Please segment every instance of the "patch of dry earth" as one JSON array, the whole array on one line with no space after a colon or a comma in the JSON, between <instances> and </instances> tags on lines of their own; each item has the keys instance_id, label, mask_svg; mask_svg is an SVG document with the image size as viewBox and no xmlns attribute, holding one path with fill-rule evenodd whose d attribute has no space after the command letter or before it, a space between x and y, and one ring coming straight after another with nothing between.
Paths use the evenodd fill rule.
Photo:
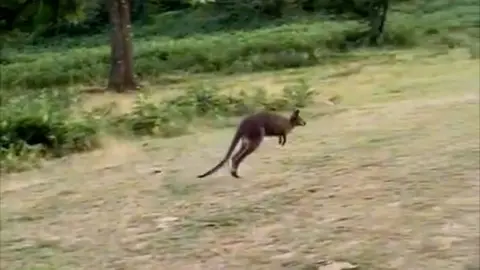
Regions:
<instances>
[{"instance_id":1,"label":"patch of dry earth","mask_svg":"<svg viewBox=\"0 0 480 270\"><path fill-rule=\"evenodd\" d=\"M478 92L460 96L369 105L310 120L307 126L294 131L284 148L277 145L275 140L268 140L241 166L240 173L244 178L240 180L229 178L226 169L201 181L194 176L212 166L222 157L231 137L231 129L173 139L151 141L146 148L139 144L115 141L107 149L52 162L42 169L3 177L1 188L1 269L315 269L315 262L326 259L344 259L367 269L459 269L479 258L479 119ZM162 173L153 173L154 168L161 168Z\"/></svg>"}]
</instances>

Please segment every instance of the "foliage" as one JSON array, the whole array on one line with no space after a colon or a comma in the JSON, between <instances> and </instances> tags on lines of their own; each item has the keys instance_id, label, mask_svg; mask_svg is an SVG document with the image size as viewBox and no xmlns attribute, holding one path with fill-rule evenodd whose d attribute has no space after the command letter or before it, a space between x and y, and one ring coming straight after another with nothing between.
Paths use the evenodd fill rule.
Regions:
<instances>
[{"instance_id":1,"label":"foliage","mask_svg":"<svg viewBox=\"0 0 480 270\"><path fill-rule=\"evenodd\" d=\"M230 19L238 20L240 18L246 18L250 16L259 17L263 16L271 18L279 18L284 16L293 11L302 12L321 12L336 15L342 15L360 18L365 18L369 17L371 10L371 5L381 2L381 0L259 0L255 1L247 0L217 0L210 2L210 5L214 6L217 11L224 12L230 15ZM391 1L395 3L402 2L408 2L406 1Z\"/></svg>"},{"instance_id":2,"label":"foliage","mask_svg":"<svg viewBox=\"0 0 480 270\"><path fill-rule=\"evenodd\" d=\"M0 107L2 117L0 125L0 161L3 171L26 168L38 161L38 157L59 157L70 153L89 150L100 146L98 137L101 132L110 132L114 134L129 134L137 136L148 136L171 137L188 133L190 127L197 124L196 120L207 119L212 123L222 117L239 116L255 111L264 109L277 110L286 110L296 107L303 107L312 103L315 92L308 87L303 81L286 87L282 96L268 96L265 90L260 89L256 91L244 91L239 95L221 93L220 89L214 86L201 85L188 89L174 98L165 100L159 103L154 101L143 94L139 94L133 110L123 115L112 115L109 109L101 108L90 112L76 113L72 110L79 101L75 94L69 92L55 91L44 91L39 95L26 95L8 96L2 95L2 102L8 105Z\"/></svg>"},{"instance_id":3,"label":"foliage","mask_svg":"<svg viewBox=\"0 0 480 270\"><path fill-rule=\"evenodd\" d=\"M301 12L325 12L335 14L356 14L364 17L369 14L370 2L378 2L379 0L259 0L252 1L248 0L217 0L213 1L183 0L142 0L140 1L131 1L131 13L133 21L141 21L146 22L153 16L164 12L200 10L212 17L219 15L222 19L218 22L225 25L236 21L279 18L283 17L286 10ZM0 5L1 12L10 15L5 18L4 28L8 30L18 28L28 32L41 31L42 35L52 37L58 34L73 36L81 34L93 34L105 29L108 25L108 14L105 7L105 1L97 0L73 0L63 1L53 0L31 1L9 0Z\"/></svg>"},{"instance_id":4,"label":"foliage","mask_svg":"<svg viewBox=\"0 0 480 270\"><path fill-rule=\"evenodd\" d=\"M0 32L7 32L16 29L23 31L33 33L31 32L44 31L56 27L57 25L65 22L76 23L83 19L84 1L78 0L68 0L64 1L56 0L42 0L38 1L28 0L4 0L0 5L0 11L3 15L0 21Z\"/></svg>"},{"instance_id":5,"label":"foliage","mask_svg":"<svg viewBox=\"0 0 480 270\"><path fill-rule=\"evenodd\" d=\"M179 11L189 13L193 11L199 11L208 17L218 19L216 23L224 26L241 24L246 21L257 20L267 20L285 18L292 14L321 13L353 18L366 18L371 15L371 4L381 2L381 0L257 0L253 1L247 0L140 0L131 2L131 15L134 22L148 23L151 19L159 14ZM1 12L10 15L5 18L4 27L9 30L16 28L29 32L38 32L45 37L54 37L60 34L69 36L88 35L98 33L108 28L108 14L105 7L105 1L99 0L74 0L64 1L52 0L32 1L8 0L0 5ZM394 3L413 2L415 0L389 0Z\"/></svg>"},{"instance_id":6,"label":"foliage","mask_svg":"<svg viewBox=\"0 0 480 270\"><path fill-rule=\"evenodd\" d=\"M197 11L190 17L179 17L175 15L161 15L154 25L134 29L134 51L135 71L142 80L158 77L166 73L177 72L199 73L204 72L224 72L228 73L249 72L323 64L339 58L348 58L348 52L362 45L361 38L369 25L355 21L326 20L323 16L303 17L296 23L272 26L252 31L240 31L220 33L215 35L201 34L179 38L164 37L161 33L177 33L181 36L189 35L197 31L201 33L203 28L216 29L212 24L216 24L210 15ZM83 39L59 39L54 43L25 47L11 46L4 49L1 57L2 67L2 87L9 88L18 86L26 88L36 88L53 87L71 84L102 84L107 76L110 54L106 34ZM452 6L439 0L426 4L414 4L409 2L401 7L397 7L388 15L386 28L380 43L385 46L397 47L442 45L451 47L460 46L471 46L470 41L478 38L480 24L478 10L471 8L477 4L469 0L460 0Z\"/></svg>"},{"instance_id":7,"label":"foliage","mask_svg":"<svg viewBox=\"0 0 480 270\"><path fill-rule=\"evenodd\" d=\"M82 117L74 117L69 108L74 100L70 94L54 91L56 92L44 92L39 95L32 96L32 95L21 96L5 100L2 96L2 102L7 101L0 109L1 120L0 125L0 161L2 166L7 166L15 160L15 157L21 157L29 159L33 156L61 156L68 153L88 150L98 146L97 135L97 130L94 122Z\"/></svg>"},{"instance_id":8,"label":"foliage","mask_svg":"<svg viewBox=\"0 0 480 270\"><path fill-rule=\"evenodd\" d=\"M193 73L206 72L242 72L304 66L321 63L327 58L336 57L338 53L348 49L348 39L362 28L354 22L348 23L325 22L312 25L294 25L246 33L226 34L211 37L203 36L174 40L155 39L135 44L135 70L140 77L149 77L173 71L185 71ZM110 54L108 46L102 46L95 48L81 48L73 49L68 52L45 52L40 54L18 53L9 53L4 60L5 64L3 68L3 85L8 88L19 86L27 88L41 88L71 84L94 82L98 83L104 80L107 74ZM216 48L223 48L219 52ZM291 33L298 32L297 36Z\"/></svg>"},{"instance_id":9,"label":"foliage","mask_svg":"<svg viewBox=\"0 0 480 270\"><path fill-rule=\"evenodd\" d=\"M168 102L159 104L148 99L142 94L140 94L137 99L134 108L130 113L114 118L113 122L114 122L116 126L134 135L154 135L162 137L171 137L183 134L187 132L187 126L191 119L192 111L188 112L177 106L171 106Z\"/></svg>"},{"instance_id":10,"label":"foliage","mask_svg":"<svg viewBox=\"0 0 480 270\"><path fill-rule=\"evenodd\" d=\"M216 86L201 85L188 89L183 93L171 99L166 100L161 103L157 103L147 98L142 93L138 97L136 103L132 112L113 118L114 125L136 135L152 135L164 137L170 137L187 133L189 128L196 119L203 118L209 119L213 121L219 117L223 117L240 116L260 110L270 110L281 111L290 110L296 107L300 108L311 104L316 93L305 82L301 81L299 83L291 85L286 85L281 96L269 96L264 89L253 89L253 91L241 91L238 95L232 94L224 94Z\"/></svg>"}]
</instances>

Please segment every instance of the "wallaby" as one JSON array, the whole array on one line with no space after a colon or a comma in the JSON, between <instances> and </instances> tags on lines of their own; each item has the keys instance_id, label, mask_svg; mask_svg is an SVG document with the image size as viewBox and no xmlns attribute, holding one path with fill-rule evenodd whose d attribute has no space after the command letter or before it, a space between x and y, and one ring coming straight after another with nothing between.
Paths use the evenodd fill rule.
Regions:
<instances>
[{"instance_id":1,"label":"wallaby","mask_svg":"<svg viewBox=\"0 0 480 270\"><path fill-rule=\"evenodd\" d=\"M300 117L298 109L295 109L289 118L270 112L263 111L249 116L243 119L238 126L229 148L224 158L213 168L201 175L196 176L202 178L215 172L227 162L239 141L242 140L241 146L237 153L232 157L231 170L230 172L233 177L240 178L237 172L239 166L242 161L259 147L265 136L278 136L279 138L278 143L283 146L286 142L286 136L295 126L305 126L306 122Z\"/></svg>"}]
</instances>

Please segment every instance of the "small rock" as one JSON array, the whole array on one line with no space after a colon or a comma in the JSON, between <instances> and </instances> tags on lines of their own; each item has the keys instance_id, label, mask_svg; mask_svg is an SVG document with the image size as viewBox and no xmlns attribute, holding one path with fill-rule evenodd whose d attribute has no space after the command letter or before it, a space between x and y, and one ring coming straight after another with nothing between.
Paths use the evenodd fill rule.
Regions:
<instances>
[{"instance_id":1,"label":"small rock","mask_svg":"<svg viewBox=\"0 0 480 270\"><path fill-rule=\"evenodd\" d=\"M271 259L276 260L283 260L281 261L289 260L295 256L296 255L295 252L289 252L285 253L277 255L271 257Z\"/></svg>"},{"instance_id":2,"label":"small rock","mask_svg":"<svg viewBox=\"0 0 480 270\"><path fill-rule=\"evenodd\" d=\"M162 173L162 170L158 168L154 168L156 169L153 169L151 173L153 174L157 174Z\"/></svg>"},{"instance_id":3,"label":"small rock","mask_svg":"<svg viewBox=\"0 0 480 270\"><path fill-rule=\"evenodd\" d=\"M342 97L339 95L333 95L332 97L328 98L328 101L332 104L330 105L334 105L340 103L342 101Z\"/></svg>"},{"instance_id":4,"label":"small rock","mask_svg":"<svg viewBox=\"0 0 480 270\"><path fill-rule=\"evenodd\" d=\"M322 262L321 262L319 268L318 266L318 270L353 270L358 269L358 266L356 265L351 264L347 262L335 261L324 261Z\"/></svg>"},{"instance_id":5,"label":"small rock","mask_svg":"<svg viewBox=\"0 0 480 270\"><path fill-rule=\"evenodd\" d=\"M162 218L158 218L155 220L157 224L156 228L159 229L167 229L176 221L180 219L176 217L164 217Z\"/></svg>"}]
</instances>

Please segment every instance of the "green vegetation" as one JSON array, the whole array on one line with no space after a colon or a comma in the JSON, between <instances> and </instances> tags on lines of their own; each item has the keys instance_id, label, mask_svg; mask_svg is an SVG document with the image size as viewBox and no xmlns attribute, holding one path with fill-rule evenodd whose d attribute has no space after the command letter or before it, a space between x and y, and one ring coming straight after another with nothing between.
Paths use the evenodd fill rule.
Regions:
<instances>
[{"instance_id":1,"label":"green vegetation","mask_svg":"<svg viewBox=\"0 0 480 270\"><path fill-rule=\"evenodd\" d=\"M309 25L294 25L252 32L193 37L178 40L162 39L139 42L136 46L135 59L135 69L138 75L144 79L157 76L174 71L181 71L190 73L222 71L226 72L253 71L312 65L318 63L338 54L342 49L346 47L345 40L356 31L355 25L331 22ZM22 86L26 88L40 88L81 83L101 83L107 76L109 61L109 47L106 45L92 48L78 48L70 49L68 53L60 52L45 52L41 54L13 54L6 60L11 63L6 65L3 70L5 87ZM328 32L318 29L329 28Z\"/></svg>"},{"instance_id":2,"label":"green vegetation","mask_svg":"<svg viewBox=\"0 0 480 270\"><path fill-rule=\"evenodd\" d=\"M312 103L315 92L311 90L303 81L297 84L285 87L281 96L274 96L268 95L265 89L257 89L247 92L243 91L236 95L230 95L222 94L219 89L214 87L204 86L192 88L179 95L174 98L158 104L141 95L140 94L133 109L130 113L114 118L115 126L120 126L123 130L127 130L135 135L158 135L164 137L169 137L174 136L188 132L188 126L192 123L195 118L207 118L213 120L219 117L238 116L264 109L273 110L283 110L292 109L295 107L304 107Z\"/></svg>"},{"instance_id":3,"label":"green vegetation","mask_svg":"<svg viewBox=\"0 0 480 270\"><path fill-rule=\"evenodd\" d=\"M47 32L34 34L27 39L8 39L0 55L2 93L1 123L0 160L9 169L20 159L41 153L56 156L97 147L99 133L111 131L136 135L174 136L185 133L201 118L215 119L221 117L239 116L261 108L284 110L296 106L307 106L313 99L313 95L305 83L286 88L282 96L268 96L265 91L245 89L240 95L225 95L214 87L202 85L177 93L175 98L156 103L140 94L132 111L123 115L110 115L107 107L90 112L79 112L73 109L81 101L77 92L63 91L78 85L99 86L106 80L110 58L110 50L104 24L89 32L79 26L59 26L57 35ZM243 10L219 0L217 6L206 8L192 8L150 15L145 21L137 20L134 26L134 50L135 72L141 81L166 84L166 75L187 75L197 73L242 73L325 64L354 57L354 51L360 49L375 49L366 45L365 34L368 30L368 22L353 16L333 16L328 12L287 12L285 7L280 13L264 8L265 14L253 14L251 9ZM470 47L472 56L478 55L478 45L480 18L476 0L445 1L393 1L379 45L382 49L417 47L435 48ZM40 144L42 150L30 146ZM316 9L330 10L323 6Z\"/></svg>"},{"instance_id":4,"label":"green vegetation","mask_svg":"<svg viewBox=\"0 0 480 270\"><path fill-rule=\"evenodd\" d=\"M41 95L27 95L8 99L5 106L1 107L0 111L2 118L0 129L1 138L0 145L0 160L2 164L2 169L7 171L26 168L32 164L32 160L40 156L60 156L70 153L93 149L99 146L99 134L101 130L116 134L133 135L152 135L164 137L178 136L189 132L189 128L199 122L195 119L201 118L208 119L214 122L220 117L237 116L263 109L278 110L285 110L297 107L304 107L312 103L315 92L303 82L285 87L281 95L271 96L263 88L255 91L242 91L235 95L222 94L220 89L206 85L189 89L179 95L160 103L154 102L147 98L145 94L139 94L131 112L119 115L111 115L108 107L99 107L92 111L79 113L72 109L82 100L74 93L57 91L53 92L44 91Z\"/></svg>"},{"instance_id":5,"label":"green vegetation","mask_svg":"<svg viewBox=\"0 0 480 270\"><path fill-rule=\"evenodd\" d=\"M346 21L330 20L318 16L296 20L298 22L248 31L225 32L212 35L201 34L180 38L169 38L155 33L154 26L147 26L134 31L135 72L143 80L155 78L171 72L199 73L204 72L250 72L330 63L332 59L349 57L347 52L362 45L356 40L368 27L363 23L350 20ZM6 48L2 58L2 83L4 88L12 88L19 87L32 89L63 86L71 84L101 84L106 80L110 58L108 37L105 33L100 36L90 37L85 40L69 39L51 44L47 43L25 50L21 47ZM479 12L474 7L477 3L470 0L462 0L452 4L436 1L413 8L406 6L400 6L398 11L392 11L389 15L382 42L383 46L402 47L442 45L451 47L468 45L478 38ZM163 22L161 16L157 21L158 25L172 25L174 18ZM179 20L177 28L187 22Z\"/></svg>"},{"instance_id":6,"label":"green vegetation","mask_svg":"<svg viewBox=\"0 0 480 270\"><path fill-rule=\"evenodd\" d=\"M35 157L47 155L50 156L60 156L72 152L76 152L91 149L98 146L98 140L97 136L98 130L94 122L84 117L78 117L74 115L71 109L74 99L71 93L57 91L53 92L44 92L39 95L26 95L8 99L0 109L1 120L0 127L0 159L3 170L9 170L13 168L25 168L31 160ZM19 160L28 162L18 162Z\"/></svg>"}]
</instances>

